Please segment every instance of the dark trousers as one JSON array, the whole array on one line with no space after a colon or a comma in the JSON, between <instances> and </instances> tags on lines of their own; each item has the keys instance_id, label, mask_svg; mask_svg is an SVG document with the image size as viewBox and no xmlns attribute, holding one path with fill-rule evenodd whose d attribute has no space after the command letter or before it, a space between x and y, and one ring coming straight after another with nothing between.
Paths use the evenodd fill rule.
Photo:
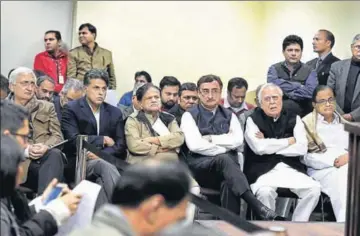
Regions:
<instances>
[{"instance_id":1,"label":"dark trousers","mask_svg":"<svg viewBox=\"0 0 360 236\"><path fill-rule=\"evenodd\" d=\"M242 194L247 191L250 190L248 182L245 176L241 170L238 161L238 156L236 152L230 152L214 156L202 156L195 154L190 155L187 159L189 167L198 183L201 187L215 189L220 189L220 196L221 206L237 214L240 214L240 199Z\"/></svg>"},{"instance_id":2,"label":"dark trousers","mask_svg":"<svg viewBox=\"0 0 360 236\"><path fill-rule=\"evenodd\" d=\"M53 149L49 149L40 159L36 160L32 160L29 166L27 180L24 184L24 186L29 188L37 192L37 194L42 194L50 182L56 177L60 183L64 180L63 176L64 172L65 158L60 150L55 148Z\"/></svg>"},{"instance_id":3,"label":"dark trousers","mask_svg":"<svg viewBox=\"0 0 360 236\"><path fill-rule=\"evenodd\" d=\"M312 112L313 109L312 104L310 99L301 101L297 101L289 99L284 99L283 104L283 109L289 112L300 116L301 118Z\"/></svg>"}]
</instances>

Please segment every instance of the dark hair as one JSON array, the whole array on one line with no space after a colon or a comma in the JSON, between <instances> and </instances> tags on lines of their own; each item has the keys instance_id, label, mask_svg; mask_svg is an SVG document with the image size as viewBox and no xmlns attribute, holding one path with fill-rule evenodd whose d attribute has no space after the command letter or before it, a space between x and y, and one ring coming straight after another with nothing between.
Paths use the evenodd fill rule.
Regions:
<instances>
[{"instance_id":1,"label":"dark hair","mask_svg":"<svg viewBox=\"0 0 360 236\"><path fill-rule=\"evenodd\" d=\"M0 198L9 197L13 194L16 186L16 178L18 167L21 161L25 159L23 151L15 140L10 136L5 135L1 135L1 151L0 180L1 183L0 188Z\"/></svg>"},{"instance_id":2,"label":"dark hair","mask_svg":"<svg viewBox=\"0 0 360 236\"><path fill-rule=\"evenodd\" d=\"M16 68L11 69L8 73L8 78L9 78L11 74Z\"/></svg>"},{"instance_id":3,"label":"dark hair","mask_svg":"<svg viewBox=\"0 0 360 236\"><path fill-rule=\"evenodd\" d=\"M223 88L223 84L219 76L214 75L210 74L209 75L205 75L200 78L197 83L197 88L200 89L201 84L206 83L210 83L214 81L217 81L220 86L220 90L221 89Z\"/></svg>"},{"instance_id":4,"label":"dark hair","mask_svg":"<svg viewBox=\"0 0 360 236\"><path fill-rule=\"evenodd\" d=\"M9 82L7 78L1 74L0 86L1 90L2 90L7 94L9 94L10 91L9 86Z\"/></svg>"},{"instance_id":5,"label":"dark hair","mask_svg":"<svg viewBox=\"0 0 360 236\"><path fill-rule=\"evenodd\" d=\"M111 201L114 204L122 206L135 208L148 198L157 194L161 195L165 199L165 204L169 207L175 207L188 195L190 186L190 175L188 170L183 163L169 162L164 163L156 163L152 165L146 164L136 164L127 168L119 179L114 189Z\"/></svg>"},{"instance_id":6,"label":"dark hair","mask_svg":"<svg viewBox=\"0 0 360 236\"><path fill-rule=\"evenodd\" d=\"M9 130L10 133L16 133L19 129L23 127L24 124L24 120L28 120L29 114L27 110L21 106L17 105L11 101L7 100L2 100L0 104L1 112L1 132L2 134L5 130Z\"/></svg>"},{"instance_id":7,"label":"dark hair","mask_svg":"<svg viewBox=\"0 0 360 236\"><path fill-rule=\"evenodd\" d=\"M134 79L135 79L141 76L144 76L147 82L150 83L152 82L152 79L149 73L145 71L139 71L135 73L135 75Z\"/></svg>"},{"instance_id":8,"label":"dark hair","mask_svg":"<svg viewBox=\"0 0 360 236\"><path fill-rule=\"evenodd\" d=\"M230 94L234 87L235 88L240 88L238 89L245 87L247 91L248 87L248 84L246 80L240 77L236 77L231 79L228 81L227 89Z\"/></svg>"},{"instance_id":9,"label":"dark hair","mask_svg":"<svg viewBox=\"0 0 360 236\"><path fill-rule=\"evenodd\" d=\"M333 34L333 33L328 30L324 29L320 29L319 32L324 32L326 35L326 39L331 42L330 47L330 48L334 48L333 47L335 43L335 38Z\"/></svg>"},{"instance_id":10,"label":"dark hair","mask_svg":"<svg viewBox=\"0 0 360 236\"><path fill-rule=\"evenodd\" d=\"M62 40L61 33L59 31L55 30L49 30L45 32L45 35L48 34L52 33L55 34L55 38L59 41Z\"/></svg>"},{"instance_id":11,"label":"dark hair","mask_svg":"<svg viewBox=\"0 0 360 236\"><path fill-rule=\"evenodd\" d=\"M36 81L36 85L39 86L46 80L50 82L55 85L55 82L50 76L44 75L40 76L39 76Z\"/></svg>"},{"instance_id":12,"label":"dark hair","mask_svg":"<svg viewBox=\"0 0 360 236\"><path fill-rule=\"evenodd\" d=\"M85 24L81 24L79 27L79 31L85 28L89 28L87 29L93 34L95 34L94 38L96 38L97 34L97 30L95 26L89 23L83 23Z\"/></svg>"},{"instance_id":13,"label":"dark hair","mask_svg":"<svg viewBox=\"0 0 360 236\"><path fill-rule=\"evenodd\" d=\"M176 77L172 76L164 76L160 82L160 90L161 90L166 86L178 86L180 89L181 84L179 80Z\"/></svg>"},{"instance_id":14,"label":"dark hair","mask_svg":"<svg viewBox=\"0 0 360 236\"><path fill-rule=\"evenodd\" d=\"M187 90L190 91L197 91L197 87L195 83L189 82L185 83L183 83L180 88L179 91L179 96L181 96L182 92Z\"/></svg>"},{"instance_id":15,"label":"dark hair","mask_svg":"<svg viewBox=\"0 0 360 236\"><path fill-rule=\"evenodd\" d=\"M141 101L144 96L146 93L150 88L154 88L158 90L160 93L160 89L156 86L151 83L147 83L143 85L137 89L136 93L136 97L138 101Z\"/></svg>"},{"instance_id":16,"label":"dark hair","mask_svg":"<svg viewBox=\"0 0 360 236\"><path fill-rule=\"evenodd\" d=\"M302 38L296 35L290 35L286 37L283 41L282 48L284 52L288 46L294 44L298 44L300 47L302 51L303 49L303 42Z\"/></svg>"},{"instance_id":17,"label":"dark hair","mask_svg":"<svg viewBox=\"0 0 360 236\"><path fill-rule=\"evenodd\" d=\"M92 69L91 69L85 73L84 78L84 86L86 86L90 84L90 80L93 79L102 79L106 84L107 87L109 83L109 77L108 73L104 70L100 69L94 69L96 68Z\"/></svg>"},{"instance_id":18,"label":"dark hair","mask_svg":"<svg viewBox=\"0 0 360 236\"><path fill-rule=\"evenodd\" d=\"M316 102L316 97L318 93L327 89L330 89L333 93L335 97L335 93L332 88L326 85L318 85L313 92L312 97L312 102L316 103L314 102Z\"/></svg>"}]
</instances>

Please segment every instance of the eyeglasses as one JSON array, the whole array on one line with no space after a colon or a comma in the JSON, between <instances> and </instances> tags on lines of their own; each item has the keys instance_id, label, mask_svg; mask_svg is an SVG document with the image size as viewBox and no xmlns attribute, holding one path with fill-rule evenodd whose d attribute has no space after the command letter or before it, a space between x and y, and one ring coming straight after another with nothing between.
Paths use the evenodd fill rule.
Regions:
<instances>
[{"instance_id":1,"label":"eyeglasses","mask_svg":"<svg viewBox=\"0 0 360 236\"><path fill-rule=\"evenodd\" d=\"M322 99L315 102L317 104L322 105L326 105L327 103L332 104L335 102L335 98L333 97L328 98L330 99Z\"/></svg>"},{"instance_id":2,"label":"eyeglasses","mask_svg":"<svg viewBox=\"0 0 360 236\"><path fill-rule=\"evenodd\" d=\"M355 45L353 46L356 50L360 50L360 45Z\"/></svg>"},{"instance_id":3,"label":"eyeglasses","mask_svg":"<svg viewBox=\"0 0 360 236\"><path fill-rule=\"evenodd\" d=\"M33 81L22 81L18 83L20 84L20 86L25 88L30 86L31 88L35 87L35 82Z\"/></svg>"},{"instance_id":4,"label":"eyeglasses","mask_svg":"<svg viewBox=\"0 0 360 236\"><path fill-rule=\"evenodd\" d=\"M204 90L200 90L200 93L204 96L209 96L210 94L214 95L218 95L221 91L218 89L209 90L207 89L202 89Z\"/></svg>"},{"instance_id":5,"label":"eyeglasses","mask_svg":"<svg viewBox=\"0 0 360 236\"><path fill-rule=\"evenodd\" d=\"M272 95L270 96L265 96L263 99L263 101L267 102L265 103L270 103L271 101L271 100L275 102L276 102L280 99L280 95Z\"/></svg>"}]
</instances>

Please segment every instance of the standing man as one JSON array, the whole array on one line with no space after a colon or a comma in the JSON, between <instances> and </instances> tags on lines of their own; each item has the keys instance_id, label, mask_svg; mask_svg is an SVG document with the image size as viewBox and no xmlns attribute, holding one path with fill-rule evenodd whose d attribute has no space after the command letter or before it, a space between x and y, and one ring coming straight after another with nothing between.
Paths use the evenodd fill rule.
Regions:
<instances>
[{"instance_id":1,"label":"standing man","mask_svg":"<svg viewBox=\"0 0 360 236\"><path fill-rule=\"evenodd\" d=\"M289 35L284 40L282 46L285 61L277 63L271 66L270 66L267 77L267 82L276 84L283 90L284 96L284 102L283 104L284 110L288 110L293 113L302 117L311 112L312 110L312 101L311 103L312 93L318 84L316 71L314 71L307 65L301 62L303 47L303 41L299 36L293 35Z\"/></svg>"},{"instance_id":2,"label":"standing man","mask_svg":"<svg viewBox=\"0 0 360 236\"><path fill-rule=\"evenodd\" d=\"M331 67L330 73L327 85L332 88L336 95L336 100L337 104L342 111L341 112L346 120L351 121L360 122L360 56L360 34L356 34L351 45L352 54L352 58L336 62Z\"/></svg>"},{"instance_id":3,"label":"standing man","mask_svg":"<svg viewBox=\"0 0 360 236\"><path fill-rule=\"evenodd\" d=\"M37 86L35 90L35 92L36 96L39 100L52 101L56 84L55 85L55 81L50 77L46 75L45 75L38 77L36 84Z\"/></svg>"},{"instance_id":4,"label":"standing man","mask_svg":"<svg viewBox=\"0 0 360 236\"><path fill-rule=\"evenodd\" d=\"M172 76L166 76L160 81L161 99L162 107L162 111L167 111L171 109L178 101L179 91L181 84L178 79Z\"/></svg>"},{"instance_id":5,"label":"standing man","mask_svg":"<svg viewBox=\"0 0 360 236\"><path fill-rule=\"evenodd\" d=\"M333 34L329 31L324 29L320 29L315 35L313 39L313 50L318 54L318 58L315 58L305 64L309 65L312 69L316 70L318 79L319 85L326 85L328 78L331 65L335 62L341 60L334 56L331 51L335 43L335 38Z\"/></svg>"},{"instance_id":6,"label":"standing man","mask_svg":"<svg viewBox=\"0 0 360 236\"><path fill-rule=\"evenodd\" d=\"M80 80L84 80L84 76L86 72L93 68L105 70L109 76L109 85L108 89L112 90L116 90L116 81L113 62L112 53L108 50L100 47L95 41L97 35L97 31L96 27L89 23L86 23L79 26L79 41L81 44L81 46L75 48L70 51L67 74L67 78L68 77L76 78Z\"/></svg>"},{"instance_id":7,"label":"standing man","mask_svg":"<svg viewBox=\"0 0 360 236\"><path fill-rule=\"evenodd\" d=\"M229 109L239 118L240 115L246 111L250 110L254 108L254 106L246 102L245 101L246 93L248 89L248 84L246 80L242 78L238 77L236 77L229 80L227 88L227 97L224 101L224 107Z\"/></svg>"},{"instance_id":8,"label":"standing man","mask_svg":"<svg viewBox=\"0 0 360 236\"><path fill-rule=\"evenodd\" d=\"M67 53L61 50L62 40L60 32L55 30L50 30L45 33L44 39L45 47L46 51L40 53L35 56L34 63L34 70L42 71L44 73L49 76L54 80L55 84L55 92L59 93L63 86L66 80L66 74L68 59Z\"/></svg>"},{"instance_id":9,"label":"standing man","mask_svg":"<svg viewBox=\"0 0 360 236\"><path fill-rule=\"evenodd\" d=\"M150 83L152 82L152 79L149 73L145 71L139 71L135 73L135 80L134 89L131 91L127 92L122 96L117 105L118 108L121 105L126 106L128 107L132 105L133 97L136 94L132 93L139 83L141 84Z\"/></svg>"},{"instance_id":10,"label":"standing man","mask_svg":"<svg viewBox=\"0 0 360 236\"><path fill-rule=\"evenodd\" d=\"M184 112L198 103L197 87L195 83L187 82L189 83L183 83L180 88L179 93L179 99L178 104L174 105L168 112L173 115L175 116L176 120L180 126L181 122L181 118Z\"/></svg>"}]
</instances>

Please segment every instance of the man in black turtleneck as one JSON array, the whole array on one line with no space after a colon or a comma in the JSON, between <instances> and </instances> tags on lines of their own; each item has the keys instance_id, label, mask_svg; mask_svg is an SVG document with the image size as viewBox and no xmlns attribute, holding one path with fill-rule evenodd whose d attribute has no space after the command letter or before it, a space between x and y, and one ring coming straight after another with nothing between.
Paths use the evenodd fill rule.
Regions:
<instances>
[{"instance_id":1,"label":"man in black turtleneck","mask_svg":"<svg viewBox=\"0 0 360 236\"><path fill-rule=\"evenodd\" d=\"M343 111L343 116L346 120L351 121L359 122L360 120L360 57L360 34L356 34L351 45L352 55L353 55L351 59L348 59L337 62L332 65L328 81L328 85L335 91L338 108L341 112Z\"/></svg>"}]
</instances>

